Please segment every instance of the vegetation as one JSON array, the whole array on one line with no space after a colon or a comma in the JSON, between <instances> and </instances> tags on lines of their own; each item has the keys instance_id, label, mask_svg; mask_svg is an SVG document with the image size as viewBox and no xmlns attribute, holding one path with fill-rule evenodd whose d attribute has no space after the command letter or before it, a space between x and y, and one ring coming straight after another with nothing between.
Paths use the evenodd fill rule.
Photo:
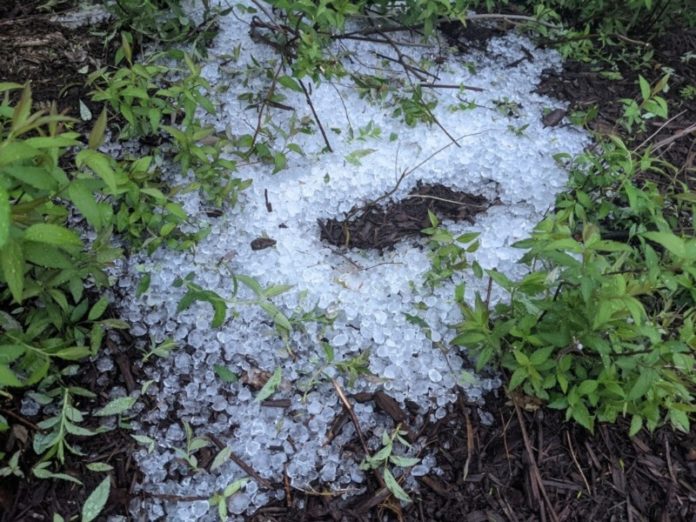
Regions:
<instances>
[{"instance_id":1,"label":"vegetation","mask_svg":"<svg viewBox=\"0 0 696 522\"><path fill-rule=\"evenodd\" d=\"M80 482L60 468L69 454L81 455L73 439L93 436L104 428L87 428L90 417L123 416L134 404L130 397L100 404L94 392L75 384L81 363L98 354L108 330L129 327L110 313L108 265L137 249L189 248L206 233L189 234L181 227L191 219L176 199L181 192L197 190L214 206L232 206L250 182L236 177L237 162L262 161L282 171L289 155L305 153L292 140L297 134L322 130L320 122L292 121L290 128L279 129L261 109L257 131L230 139L201 122L201 113L215 113L199 64L221 13L203 0L203 22L193 23L177 0L120 0L113 5L114 21L104 38L121 42L112 64L89 75L93 101L105 107L90 127L59 113L54 105L44 110L34 106L31 85L0 84L0 395L13 400L30 390L37 403L53 406L54 413L41 420L31 442L34 455L0 454L0 476L24 476ZM424 283L431 286L468 269L506 290L509 299L492 307L483 296L467 304L461 287L453 300L463 313L452 342L475 352L479 368L493 364L507 370L509 391L535 397L591 430L599 423L630 417L631 436L645 426L652 430L665 423L687 432L695 410L696 240L692 239L696 202L686 186L671 178L675 169L654 155L649 145L631 148L618 137L598 137L596 147L572 161L570 186L530 238L519 243L530 271L522 281L512 281L496 271L484 272L466 256L477 248L474 235L454 237L431 216L430 243L433 266ZM277 23L255 21L254 34L283 51L276 69L266 71L270 81L267 92L246 94L250 104L283 103L282 89L307 93L303 79L350 78L367 100L386 102L406 124L438 124L432 112L437 100L418 86L415 65L404 62L404 84L392 86L384 78L351 73L330 50L330 44L347 36L346 21L357 16L381 23L360 34L386 38L391 27L417 28L428 38L443 20L466 21L469 9L495 11L498 1L382 0L344 1L270 0ZM645 57L632 47L635 37L644 42L668 29L673 18L690 27L696 25L696 14L685 0L624 0L620 2L560 0L529 1L521 23L537 37L554 42L566 56L587 61L598 59L600 50L611 47L610 60L626 60L638 71ZM192 277L176 282L187 289L179 311L200 300L213 306L212 327L221 326L231 305L261 306L283 339L307 318L286 316L270 300L288 289L285 285L263 288L253 279L231 274L231 282L251 288L254 300L228 301L196 284ZM671 82L668 74L652 82L640 75L635 98L623 100L623 132L630 137L645 130L648 121L667 119L670 110L663 95ZM383 437L383 449L363 462L364 469L381 469L384 482L397 499L410 499L389 470L391 465L408 469L419 461L391 453L395 443L408 446L399 428ZM165 145L140 156L108 154L101 147L106 139L118 142L154 139ZM329 346L319 372L332 365L354 379L368 371L366 359L335 361ZM108 477L89 495L81 520L94 520L110 494ZM161 170L162 158L175 162L189 181L173 187ZM194 452L209 442L193 436L186 424L187 447L180 450L183 459L196 468ZM225 519L227 499L245 484L238 480L210 499ZM272 395L281 378L279 368L257 399ZM166 356L174 346L167 341L144 356ZM163 46L156 54L141 54L148 42ZM0 432L9 430L12 422L0 414ZM237 377L223 367L217 374L230 382ZM681 96L693 99L695 86L686 86ZM669 180L658 187L646 174ZM586 123L592 114L575 114L576 121ZM94 471L109 472L109 466L93 463ZM359 140L376 129L358 129ZM186 43L188 52L175 48Z\"/></svg>"}]
</instances>

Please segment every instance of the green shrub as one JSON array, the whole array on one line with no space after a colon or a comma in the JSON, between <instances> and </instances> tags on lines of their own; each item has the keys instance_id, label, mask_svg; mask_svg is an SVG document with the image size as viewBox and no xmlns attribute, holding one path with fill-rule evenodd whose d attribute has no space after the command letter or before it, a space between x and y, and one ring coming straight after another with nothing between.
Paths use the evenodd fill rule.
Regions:
<instances>
[{"instance_id":1,"label":"green shrub","mask_svg":"<svg viewBox=\"0 0 696 522\"><path fill-rule=\"evenodd\" d=\"M564 409L568 417L592 430L596 421L614 422L621 416L631 416L631 435L645 425L652 430L666 421L680 430L689 431L689 418L696 410L694 391L696 387L695 360L696 340L696 239L679 233L679 216L693 211L689 202L664 196L649 182L636 183L635 176L642 170L664 175L663 166L647 154L638 159L617 138L605 144L603 151L582 156L572 176L574 190L559 199L557 212L540 222L531 238L516 245L527 250L522 261L532 269L529 275L517 283L492 270L487 274L509 294L509 299L490 310L480 297L473 306L459 300L464 318L453 343L464 346L476 353L478 368L495 361L511 372L509 386L546 401L551 408Z\"/></svg>"}]
</instances>

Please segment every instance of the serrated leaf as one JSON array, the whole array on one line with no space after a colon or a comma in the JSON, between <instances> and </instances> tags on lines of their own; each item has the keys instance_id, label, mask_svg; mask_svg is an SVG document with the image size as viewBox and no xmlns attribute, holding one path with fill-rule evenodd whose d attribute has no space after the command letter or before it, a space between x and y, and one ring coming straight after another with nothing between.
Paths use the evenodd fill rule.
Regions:
<instances>
[{"instance_id":1,"label":"serrated leaf","mask_svg":"<svg viewBox=\"0 0 696 522\"><path fill-rule=\"evenodd\" d=\"M82 510L81 522L92 522L102 511L108 499L110 491L110 476L106 476L103 480L94 490L85 501Z\"/></svg>"},{"instance_id":2,"label":"serrated leaf","mask_svg":"<svg viewBox=\"0 0 696 522\"><path fill-rule=\"evenodd\" d=\"M408 494L406 493L398 483L388 468L385 468L383 475L384 481L387 488L396 498L407 503L411 503L412 501Z\"/></svg>"},{"instance_id":3,"label":"serrated leaf","mask_svg":"<svg viewBox=\"0 0 696 522\"><path fill-rule=\"evenodd\" d=\"M104 416L119 415L130 409L136 403L136 398L128 396L126 397L121 397L114 399L108 403L102 408L97 411L94 415L99 416Z\"/></svg>"},{"instance_id":4,"label":"serrated leaf","mask_svg":"<svg viewBox=\"0 0 696 522\"><path fill-rule=\"evenodd\" d=\"M275 393L282 380L282 372L281 368L276 368L272 375L257 394L256 401L259 402L263 401Z\"/></svg>"},{"instance_id":5,"label":"serrated leaf","mask_svg":"<svg viewBox=\"0 0 696 522\"><path fill-rule=\"evenodd\" d=\"M117 187L116 176L111 165L110 159L106 156L90 149L86 149L79 152L76 157L76 162L79 167L85 165L88 167L103 180L112 192L117 192Z\"/></svg>"},{"instance_id":6,"label":"serrated leaf","mask_svg":"<svg viewBox=\"0 0 696 522\"><path fill-rule=\"evenodd\" d=\"M269 301L262 301L257 304L271 317L275 324L280 326L291 333L293 327L287 318L274 304Z\"/></svg>"}]
</instances>

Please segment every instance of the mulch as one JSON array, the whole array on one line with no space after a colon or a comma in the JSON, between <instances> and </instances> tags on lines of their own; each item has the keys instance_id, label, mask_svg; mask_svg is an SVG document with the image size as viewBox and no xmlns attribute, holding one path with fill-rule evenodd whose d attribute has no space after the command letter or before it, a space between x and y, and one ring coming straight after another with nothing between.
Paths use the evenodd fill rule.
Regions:
<instances>
[{"instance_id":1,"label":"mulch","mask_svg":"<svg viewBox=\"0 0 696 522\"><path fill-rule=\"evenodd\" d=\"M87 75L108 64L114 52L114 41L107 45L103 35L99 36L84 28L72 29L50 22L50 13L31 11L44 2L10 3L6 6L0 5L0 13L6 13L6 17L0 16L0 81L21 83L30 82L35 109L47 108L49 103L55 101L59 112L80 119L80 102L84 103L97 117L102 105L91 102L89 94L92 89L86 85Z\"/></svg>"},{"instance_id":2,"label":"mulch","mask_svg":"<svg viewBox=\"0 0 696 522\"><path fill-rule=\"evenodd\" d=\"M652 46L639 46L635 52L652 53L652 57L641 71L635 71L622 60L617 60L620 79L612 79L607 70L595 65L572 61L565 62L562 72L548 71L538 87L537 92L570 102L569 112L597 108L597 117L588 123L591 129L603 135L612 134L626 139L629 148L652 145L653 155L667 161L678 169L676 179L692 190L696 189L696 136L696 95L690 99L682 94L683 89L690 87L696 88L696 60L690 55L696 48L696 29L686 29L674 28L655 41ZM668 101L670 118L668 122L648 119L645 131L636 133L633 138L628 138L619 121L623 111L622 99L634 99L641 102L638 81L639 74L654 85L661 77L670 72L669 91L659 94ZM643 172L638 175L651 180L667 191L672 183L672 177L658 177ZM691 132L683 132L691 127Z\"/></svg>"},{"instance_id":3,"label":"mulch","mask_svg":"<svg viewBox=\"0 0 696 522\"><path fill-rule=\"evenodd\" d=\"M663 428L651 434L644 430L631 439L627 435L630 423L621 421L614 425L599 425L594 435L575 424L565 422L562 413L538 408L532 400L519 396L513 398L489 396L483 410L493 414L493 422L484 422L478 406L467 403L461 395L450 414L438 422L425 424L418 435L426 437L428 449L436 454L438 471L418 478L420 492L410 492L415 501L404 508L389 498L376 480L370 479L367 494L346 499L324 495L294 495L291 505L287 500L260 509L250 520L254 522L387 521L499 522L508 521L696 521L696 429L685 435ZM413 418L407 411L386 413L407 430Z\"/></svg>"},{"instance_id":4,"label":"mulch","mask_svg":"<svg viewBox=\"0 0 696 522\"><path fill-rule=\"evenodd\" d=\"M351 397L349 401L373 401L376 407L415 437L425 437L437 460L438 471L417 479L420 491L410 492L416 502L402 508L384 489L375 476L369 476L365 494L355 497L308 495L291 489L292 496L259 510L250 521L468 521L696 521L696 427L686 435L665 428L628 437L628 424L599 425L594 434L565 420L561 413L540 408L526 397L489 396L483 410L492 413L492 421L462 395L445 419L416 428L413 408L402 409L383 392ZM26 443L37 426L20 415L19 401L2 399L0 409L17 428L0 435L0 449L10 454L20 448L26 479L0 478L0 522L51 521L54 513L77 518L85 498L105 475L87 470L86 463L98 461L112 465L112 493L102 516L120 514L129 517L127 507L139 474L131 456L137 447L127 430L118 430L79 441L88 458L67 457L64 471L84 482L85 488L61 480L39 480L29 474L36 457ZM87 101L82 70L104 63L103 41L84 32L57 27L39 16L31 24L26 18L39 2L0 2L0 70L3 82L32 80L35 100L54 101L77 117L79 100ZM434 196L457 203L444 202L428 197L412 197L356 209L345 220L327 220L321 224L322 238L336 245L383 250L429 226L428 209L442 218L471 220L494 202L446 187L419 185L410 196ZM597 130L621 132L616 123L620 108L617 98L637 95L636 77L626 70L622 81L608 81L584 64L569 64L561 75L549 74L539 90L570 101L577 109L598 104ZM694 101L678 100L679 85L696 84L696 60L681 62L685 47L696 48L694 32L676 31L657 42L654 59L676 71L668 99L676 104L672 114L686 111L663 129L652 125L655 143L673 136L696 120ZM97 392L102 405L113 386L137 387L139 376L132 362L137 359L127 340L121 346L109 345L118 364L110 383L97 387L97 369L87 364L73 383ZM679 167L690 184L694 162L694 139L685 135L660 148L659 153ZM468 35L446 27L451 45L480 47L488 36L474 27ZM351 420L345 411L337 419L336 430ZM360 453L361 443L354 439L345 449ZM644 75L654 81L662 72L645 70ZM278 477L275 486L283 487L283 477Z\"/></svg>"},{"instance_id":5,"label":"mulch","mask_svg":"<svg viewBox=\"0 0 696 522\"><path fill-rule=\"evenodd\" d=\"M434 213L440 221L446 219L457 221L464 220L472 224L476 215L488 209L494 203L482 196L452 189L441 184L428 184L418 183L414 189L403 199L394 202L384 197L385 202L370 202L360 207L353 208L346 217L340 219L332 218L319 221L321 239L335 246L351 248L386 250L404 239L420 235L422 230L431 226L429 212Z\"/></svg>"}]
</instances>

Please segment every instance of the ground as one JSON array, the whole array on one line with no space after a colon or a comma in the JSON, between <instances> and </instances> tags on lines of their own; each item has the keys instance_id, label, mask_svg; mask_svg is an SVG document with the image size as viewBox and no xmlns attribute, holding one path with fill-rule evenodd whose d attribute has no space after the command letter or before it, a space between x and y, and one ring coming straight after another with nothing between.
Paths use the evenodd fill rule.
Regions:
<instances>
[{"instance_id":1,"label":"ground","mask_svg":"<svg viewBox=\"0 0 696 522\"><path fill-rule=\"evenodd\" d=\"M599 426L594 434L565 420L562 414L542 408L524 396L488 396L485 410L493 413L493 419L481 415L479 407L461 397L446 419L424 425L418 434L427 438L443 474L418 477L420 488L414 503L404 508L393 501L376 479L370 482L366 495L344 499L336 496L290 491L284 501L263 508L249 519L255 521L392 520L437 521L604 520L611 521L696 520L696 428L686 435L663 429L629 438L626 422ZM48 21L47 15L36 10L40 2L11 2L0 2L0 81L32 82L35 100L41 103L56 101L60 109L78 118L80 100L89 103L84 71L103 65L109 53L102 37L85 31L65 29ZM696 160L696 143L681 131L696 122L696 100L685 100L678 96L679 87L696 83L696 59L685 63L677 58L696 47L696 33L680 29L664 36L655 46L652 81L660 75L658 66L673 68L676 80L668 96L676 116L668 124L647 130L665 158L678 167L681 181L694 188L693 167ZM57 511L67 518L78 515L86 495L98 482L101 476L86 469L86 462L69 456L64 471L84 482L86 489L65 481L3 479L0 483L1 521L50 520ZM599 104L595 130L623 134L616 122L620 109L619 99L635 95L635 72L621 71L623 80L611 80L584 64L570 62L561 74L551 74L539 87L540 91L568 101L576 108ZM127 432L122 430L82 441L81 448L95 460L114 466L114 484L104 515L128 515L127 507L140 473L130 457L136 445ZM115 381L99 388L95 367L76 376L75 383L103 394L113 386L137 387L137 369L130 364L129 337L123 336L119 344L110 341L105 349L112 351L120 371ZM31 420L21 416L19 403L2 400L0 411L20 423L2 442L9 453L25 446L28 430L38 429ZM387 248L394 234L404 233L389 227L390 217L405 212L403 205L362 212L361 216L374 215L388 228L380 231L381 243L369 245L368 235L351 234L373 248ZM408 430L413 417L383 393L351 398L362 401L374 401L376 406ZM450 37L463 47L478 46L487 36L484 31L454 34L450 27ZM343 223L325 224L327 239L337 243L345 242ZM406 222L420 221L409 228L419 228L428 207L409 208ZM350 420L345 412L335 422L336 429ZM471 212L487 202L471 200ZM469 197L465 194L445 194L447 199ZM200 456L202 466L213 457ZM273 487L284 487L282 476Z\"/></svg>"}]
</instances>

